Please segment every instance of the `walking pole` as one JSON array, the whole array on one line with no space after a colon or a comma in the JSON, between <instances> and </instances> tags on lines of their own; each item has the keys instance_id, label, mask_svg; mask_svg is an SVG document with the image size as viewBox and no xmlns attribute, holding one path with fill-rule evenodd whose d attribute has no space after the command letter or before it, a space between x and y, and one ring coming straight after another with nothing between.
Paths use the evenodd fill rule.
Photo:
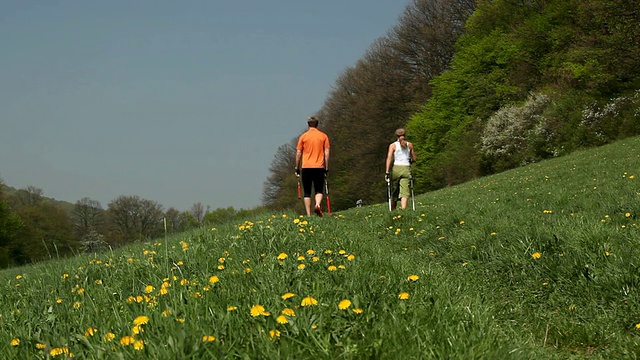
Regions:
<instances>
[{"instance_id":1,"label":"walking pole","mask_svg":"<svg viewBox=\"0 0 640 360\"><path fill-rule=\"evenodd\" d=\"M391 188L390 179L388 176L386 177L387 187L388 206L390 213L392 210L392 201L391 196L392 198L391 192Z\"/></svg>"},{"instance_id":2,"label":"walking pole","mask_svg":"<svg viewBox=\"0 0 640 360\"><path fill-rule=\"evenodd\" d=\"M411 195L412 201L412 207L415 212L415 204L414 189L414 185L413 178L411 175L410 180Z\"/></svg>"},{"instance_id":3,"label":"walking pole","mask_svg":"<svg viewBox=\"0 0 640 360\"><path fill-rule=\"evenodd\" d=\"M300 177L299 175L295 176L297 177L297 191L298 199L301 199L301 188Z\"/></svg>"},{"instance_id":4,"label":"walking pole","mask_svg":"<svg viewBox=\"0 0 640 360\"><path fill-rule=\"evenodd\" d=\"M329 183L325 175L325 191L327 207L328 211L328 215L331 216L330 198L329 195L328 184Z\"/></svg>"}]
</instances>

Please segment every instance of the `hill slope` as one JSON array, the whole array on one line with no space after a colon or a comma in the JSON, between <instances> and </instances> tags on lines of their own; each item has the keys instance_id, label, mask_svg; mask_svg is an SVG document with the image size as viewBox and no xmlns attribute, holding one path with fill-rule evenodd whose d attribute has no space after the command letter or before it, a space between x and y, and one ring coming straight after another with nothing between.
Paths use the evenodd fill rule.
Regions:
<instances>
[{"instance_id":1,"label":"hill slope","mask_svg":"<svg viewBox=\"0 0 640 360\"><path fill-rule=\"evenodd\" d=\"M0 347L2 357L35 357L43 351L70 352L81 358L131 358L137 354L163 359L186 357L317 358L534 358L639 357L640 321L638 219L640 212L640 138L632 138L606 146L539 163L418 196L417 211L387 212L386 203L354 209L321 218L301 218L294 214L268 214L236 224L200 230L107 253L0 272L0 294L3 306L0 310L0 343L16 345Z\"/></svg>"}]
</instances>

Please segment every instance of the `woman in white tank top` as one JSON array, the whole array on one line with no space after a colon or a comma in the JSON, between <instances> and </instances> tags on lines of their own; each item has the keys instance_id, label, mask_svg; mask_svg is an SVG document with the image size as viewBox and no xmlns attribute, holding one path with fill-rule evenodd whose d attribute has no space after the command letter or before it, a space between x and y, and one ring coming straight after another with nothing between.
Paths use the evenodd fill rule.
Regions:
<instances>
[{"instance_id":1,"label":"woman in white tank top","mask_svg":"<svg viewBox=\"0 0 640 360\"><path fill-rule=\"evenodd\" d=\"M401 208L405 210L410 194L411 164L416 161L416 155L412 144L406 140L406 132L404 128L399 128L394 132L398 140L389 145L386 163L385 179L391 182L392 186L392 209L396 207L396 202L399 197L401 200Z\"/></svg>"}]
</instances>

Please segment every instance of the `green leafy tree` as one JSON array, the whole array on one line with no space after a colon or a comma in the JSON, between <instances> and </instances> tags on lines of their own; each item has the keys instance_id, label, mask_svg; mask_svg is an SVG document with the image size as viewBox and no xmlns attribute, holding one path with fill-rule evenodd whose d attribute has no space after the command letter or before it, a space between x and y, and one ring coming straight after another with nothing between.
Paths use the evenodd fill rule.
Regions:
<instances>
[{"instance_id":1,"label":"green leafy tree","mask_svg":"<svg viewBox=\"0 0 640 360\"><path fill-rule=\"evenodd\" d=\"M23 223L21 219L11 208L3 196L3 191L4 183L0 177L0 268L6 268L10 266L16 265L14 258L14 254L19 250L18 239L18 234L23 227Z\"/></svg>"}]
</instances>

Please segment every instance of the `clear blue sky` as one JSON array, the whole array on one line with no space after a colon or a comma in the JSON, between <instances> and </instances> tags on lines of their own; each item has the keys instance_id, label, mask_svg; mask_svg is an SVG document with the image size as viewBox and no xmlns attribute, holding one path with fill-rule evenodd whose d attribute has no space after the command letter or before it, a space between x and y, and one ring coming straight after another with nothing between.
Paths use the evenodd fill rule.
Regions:
<instances>
[{"instance_id":1,"label":"clear blue sky","mask_svg":"<svg viewBox=\"0 0 640 360\"><path fill-rule=\"evenodd\" d=\"M354 65L377 38L387 35L411 0L174 0L64 0L3 0L0 4L0 176L9 187L21 188L32 185L43 189L45 196L74 203L85 196L100 201L103 207L121 195L137 195L183 211L198 202L212 207L251 208L260 204L263 185L277 148L306 130L306 118L321 107L344 68Z\"/></svg>"}]
</instances>

